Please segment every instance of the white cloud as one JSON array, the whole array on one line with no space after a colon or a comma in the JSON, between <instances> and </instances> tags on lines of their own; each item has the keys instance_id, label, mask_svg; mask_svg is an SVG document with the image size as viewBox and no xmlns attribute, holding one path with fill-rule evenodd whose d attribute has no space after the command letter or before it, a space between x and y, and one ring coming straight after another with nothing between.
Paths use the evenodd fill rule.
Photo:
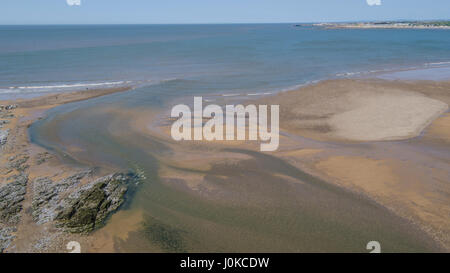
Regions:
<instances>
[{"instance_id":1,"label":"white cloud","mask_svg":"<svg viewBox=\"0 0 450 273\"><path fill-rule=\"evenodd\" d=\"M70 6L80 6L81 4L81 0L66 0L67 4Z\"/></svg>"},{"instance_id":2,"label":"white cloud","mask_svg":"<svg viewBox=\"0 0 450 273\"><path fill-rule=\"evenodd\" d=\"M380 6L382 4L381 1L382 0L366 0L368 5L371 6L375 6L373 5Z\"/></svg>"}]
</instances>

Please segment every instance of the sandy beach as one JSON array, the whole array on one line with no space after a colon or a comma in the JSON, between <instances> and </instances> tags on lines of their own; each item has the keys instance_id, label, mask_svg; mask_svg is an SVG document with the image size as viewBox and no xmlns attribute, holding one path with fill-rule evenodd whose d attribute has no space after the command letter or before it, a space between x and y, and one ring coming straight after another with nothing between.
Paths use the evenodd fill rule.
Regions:
<instances>
[{"instance_id":1,"label":"sandy beach","mask_svg":"<svg viewBox=\"0 0 450 273\"><path fill-rule=\"evenodd\" d=\"M408 139L417 136L435 119L448 110L450 82L442 82L438 84L431 82L401 83L378 80L332 80L319 83L297 91L284 92L276 96L261 100L260 103L266 103L279 104L281 109L280 118L280 126L286 130L305 136L323 140L348 141L375 141Z\"/></svg>"},{"instance_id":2,"label":"sandy beach","mask_svg":"<svg viewBox=\"0 0 450 273\"><path fill-rule=\"evenodd\" d=\"M259 101L263 103L279 103L281 111L281 127L292 136L302 136L295 139L300 149L298 153L282 152L281 156L296 165L305 167L315 174L350 190L362 193L391 209L398 214L418 224L448 249L450 245L450 221L447 216L450 211L450 204L447 197L450 191L449 178L450 173L448 140L450 135L448 129L448 105L450 101L450 82L411 82L370 80L334 80L319 83L309 87L287 92Z\"/></svg>"},{"instance_id":3,"label":"sandy beach","mask_svg":"<svg viewBox=\"0 0 450 273\"><path fill-rule=\"evenodd\" d=\"M74 176L77 183L81 185L86 185L105 175L111 170L95 171L86 166L69 163L57 155L37 145L30 143L28 129L31 124L44 116L46 111L56 106L129 90L131 87L122 88L102 89L49 95L26 100L8 101L1 101L2 108L1 113L3 122L0 131L7 132L7 137L1 145L0 190L3 201L0 211L0 252L69 252L65 245L70 241L85 242L91 240L85 236L64 232L60 229L56 229L51 221L43 221L38 224L39 220L35 216L37 190L36 185L39 179L48 179L58 185L57 181L70 181ZM55 196L48 192L42 192L50 201Z\"/></svg>"},{"instance_id":4,"label":"sandy beach","mask_svg":"<svg viewBox=\"0 0 450 273\"><path fill-rule=\"evenodd\" d=\"M432 82L424 81L412 82L373 80L330 80L296 90L285 92L257 100L250 103L280 105L282 136L280 149L274 155L298 168L341 188L373 200L423 231L448 250L450 226L448 215L450 208L447 196L450 191L448 183L449 172L448 139L448 109L450 84L446 82ZM246 153L225 153L226 148L258 151L258 145L250 142L215 142L177 143L170 139L170 124L164 114L154 115L151 121L141 112L113 111L121 115L122 124L131 121L131 129L144 136L153 136L171 147L172 155L159 157L164 163L159 172L161 178L171 184L185 187L208 198L223 198L221 187L211 181L211 175L217 175L216 168L222 168L221 179L232 179L231 173L254 158ZM277 178L303 184L304 180L287 176L281 170L272 170L279 173ZM310 202L314 202L303 195Z\"/></svg>"},{"instance_id":5,"label":"sandy beach","mask_svg":"<svg viewBox=\"0 0 450 273\"><path fill-rule=\"evenodd\" d=\"M162 210L168 219L174 218L200 230L206 240L210 239L226 248L252 251L253 246L265 251L271 249L294 251L295 245L301 243L303 248L296 251L313 251L340 250L339 234L327 234L320 230L312 232L317 220L321 227L339 226L350 232L363 216L367 233L383 235L387 229L414 239L415 243L383 242L393 250L404 251L420 251L424 246L431 252L450 251L450 205L447 197L450 192L449 178L450 162L448 143L450 138L448 108L450 101L450 82L408 82L373 80L330 80L296 90L265 97L253 102L264 104L279 104L282 135L279 150L271 154L258 153L258 144L245 142L207 142L181 143L171 140L167 113L162 111L100 106L95 111L111 120L107 127L108 133L119 142L133 140L136 148L150 154L158 160L157 175L162 187L176 189L177 197L183 198L182 191L216 207L233 205L246 213L243 222L264 219L267 213L274 216L281 214L284 228L293 225L293 230L283 229L287 234L294 234L296 229L314 237L279 237L276 245L261 233L281 229L276 223L264 222L267 227L255 234L228 221L223 209L224 219L217 222L189 214L167 210ZM62 231L49 222L38 225L32 213L36 179L46 176L57 182L92 167L102 166L79 180L81 185L87 185L98 178L119 170L112 165L102 163L92 166L92 156L86 152L89 147L68 147L64 140L56 138L75 162L70 163L59 154L30 143L27 130L31 123L44 116L48 109L63 104L128 90L124 88L55 95L23 101L3 103L4 105L17 104L18 107L5 113L12 116L2 130L10 130L7 141L3 148L1 186L7 185L13 176L26 173L29 182L21 204L19 222L3 224L10 230L6 252L66 252L65 241L78 240L87 252L166 251L183 250L188 243L180 244L172 250L155 238L150 244L142 242L141 231L149 221L142 210L121 210L108 219L106 226L86 235L73 234ZM241 235L243 240L232 244L228 233ZM8 168L18 155L21 159L18 167ZM48 124L54 126L71 118L67 116ZM219 230L224 238L210 238ZM173 238L182 236L172 229ZM296 214L301 215L298 221L291 216ZM164 225L154 220L150 225ZM212 246L201 245L205 250Z\"/></svg>"}]
</instances>

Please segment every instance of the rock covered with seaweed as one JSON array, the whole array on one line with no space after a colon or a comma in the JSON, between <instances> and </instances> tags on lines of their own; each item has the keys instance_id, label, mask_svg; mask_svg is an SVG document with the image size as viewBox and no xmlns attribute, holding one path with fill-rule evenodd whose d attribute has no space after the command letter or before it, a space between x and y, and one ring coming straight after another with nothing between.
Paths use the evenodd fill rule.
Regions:
<instances>
[{"instance_id":1,"label":"rock covered with seaweed","mask_svg":"<svg viewBox=\"0 0 450 273\"><path fill-rule=\"evenodd\" d=\"M40 178L34 181L33 213L33 218L37 224L42 224L53 220L56 226L67 232L74 233L81 233L86 234L102 226L107 218L123 204L125 200L125 196L129 189L137 185L139 181L139 176L131 172L127 173L116 173L102 177L84 185L79 186L81 179L90 174L90 172L83 172L62 180L56 183L47 178Z\"/></svg>"}]
</instances>

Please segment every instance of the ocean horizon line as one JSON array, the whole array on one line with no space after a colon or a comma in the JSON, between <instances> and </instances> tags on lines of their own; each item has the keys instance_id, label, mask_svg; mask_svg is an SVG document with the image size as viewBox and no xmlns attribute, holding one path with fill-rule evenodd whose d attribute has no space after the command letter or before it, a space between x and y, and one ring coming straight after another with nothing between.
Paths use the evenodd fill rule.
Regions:
<instances>
[{"instance_id":1,"label":"ocean horizon line","mask_svg":"<svg viewBox=\"0 0 450 273\"><path fill-rule=\"evenodd\" d=\"M372 19L364 20L334 20L312 21L293 21L271 22L188 22L156 22L152 23L148 22L137 22L129 23L125 22L109 23L24 23L9 23L5 24L0 22L0 26L106 26L129 25L135 26L142 25L154 25L158 26L165 25L253 25L276 24L306 24L329 23L348 23L371 22L382 22L387 21L391 22L412 21L422 22L435 21L446 21L450 20L450 18L440 18L418 19L411 18L407 19L403 18L399 18L395 19L384 19L370 20Z\"/></svg>"}]
</instances>

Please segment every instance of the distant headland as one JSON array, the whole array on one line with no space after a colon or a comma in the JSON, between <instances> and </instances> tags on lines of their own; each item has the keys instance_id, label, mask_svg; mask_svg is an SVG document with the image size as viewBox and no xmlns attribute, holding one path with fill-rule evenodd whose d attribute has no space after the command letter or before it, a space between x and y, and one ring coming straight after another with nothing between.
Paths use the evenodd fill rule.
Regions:
<instances>
[{"instance_id":1,"label":"distant headland","mask_svg":"<svg viewBox=\"0 0 450 273\"><path fill-rule=\"evenodd\" d=\"M450 20L442 20L438 21L389 21L367 22L357 22L335 23L326 23L304 24L299 24L295 25L296 27L311 26L321 27L329 29L338 29L342 28L351 29L450 29Z\"/></svg>"}]
</instances>

